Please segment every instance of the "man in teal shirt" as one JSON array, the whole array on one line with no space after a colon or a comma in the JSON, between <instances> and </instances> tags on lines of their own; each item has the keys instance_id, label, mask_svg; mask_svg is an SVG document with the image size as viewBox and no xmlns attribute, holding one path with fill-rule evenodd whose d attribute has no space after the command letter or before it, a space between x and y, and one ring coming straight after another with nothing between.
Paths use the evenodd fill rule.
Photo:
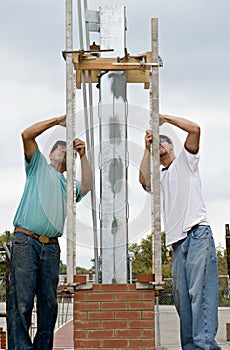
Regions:
<instances>
[{"instance_id":1,"label":"man in teal shirt","mask_svg":"<svg viewBox=\"0 0 230 350\"><path fill-rule=\"evenodd\" d=\"M50 161L49 165L39 149L35 138L51 127L58 125L65 126L66 115L45 120L32 125L22 132L22 137L25 156L26 185L14 219L15 232L11 252L10 295L8 320L9 336L9 349L34 349L51 350L53 346L53 333L57 316L57 291L60 257L60 250L58 238L62 235L66 216L66 180L63 174L66 170L66 143L58 140L54 145L49 155ZM81 181L76 183L76 201L80 201L85 194L92 189L92 173L85 152L85 142L76 138L73 142L73 149L79 154L81 163ZM35 295L37 299L37 332L33 342L30 337L29 332Z\"/></svg>"}]
</instances>

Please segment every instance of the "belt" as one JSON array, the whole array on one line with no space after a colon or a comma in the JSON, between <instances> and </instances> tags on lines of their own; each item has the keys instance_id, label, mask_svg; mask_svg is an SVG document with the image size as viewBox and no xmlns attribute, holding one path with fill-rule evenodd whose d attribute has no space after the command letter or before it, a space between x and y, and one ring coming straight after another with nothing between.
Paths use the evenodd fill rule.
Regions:
<instances>
[{"instance_id":1,"label":"belt","mask_svg":"<svg viewBox=\"0 0 230 350\"><path fill-rule=\"evenodd\" d=\"M187 236L194 230L200 226L201 225L197 224L193 226L192 226L190 230L187 232Z\"/></svg>"},{"instance_id":2,"label":"belt","mask_svg":"<svg viewBox=\"0 0 230 350\"><path fill-rule=\"evenodd\" d=\"M172 244L172 248L174 251L177 247L179 245L185 241L185 240L193 230L194 230L200 225L198 224L195 225L191 227L191 228L187 233L187 237L184 238Z\"/></svg>"},{"instance_id":3,"label":"belt","mask_svg":"<svg viewBox=\"0 0 230 350\"><path fill-rule=\"evenodd\" d=\"M32 231L22 228L16 227L14 231L15 232L21 232L34 238L35 239L37 239L40 243L47 244L53 244L51 243L57 244L58 242L58 238L50 238L44 235L41 235L43 236L37 234Z\"/></svg>"}]
</instances>

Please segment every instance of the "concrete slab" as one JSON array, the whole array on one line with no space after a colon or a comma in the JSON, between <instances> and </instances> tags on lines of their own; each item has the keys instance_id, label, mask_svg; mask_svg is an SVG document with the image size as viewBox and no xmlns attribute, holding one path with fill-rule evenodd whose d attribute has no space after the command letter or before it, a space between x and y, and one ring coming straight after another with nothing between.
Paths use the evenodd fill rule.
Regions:
<instances>
[{"instance_id":1,"label":"concrete slab","mask_svg":"<svg viewBox=\"0 0 230 350\"><path fill-rule=\"evenodd\" d=\"M180 344L179 333L179 318L176 311L174 306L159 305L160 318L160 322L161 346L165 347L170 350L181 350ZM230 350L230 342L227 342L226 337L226 323L230 323L230 308L226 307L220 307L218 312L219 314L219 326L216 338L218 345L222 347L222 350Z\"/></svg>"}]
</instances>

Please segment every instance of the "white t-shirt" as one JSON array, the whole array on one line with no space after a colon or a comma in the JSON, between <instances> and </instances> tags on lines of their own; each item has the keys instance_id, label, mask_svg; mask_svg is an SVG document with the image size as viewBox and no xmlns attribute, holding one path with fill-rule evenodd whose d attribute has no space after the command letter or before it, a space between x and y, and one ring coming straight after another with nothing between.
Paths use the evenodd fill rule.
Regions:
<instances>
[{"instance_id":1,"label":"white t-shirt","mask_svg":"<svg viewBox=\"0 0 230 350\"><path fill-rule=\"evenodd\" d=\"M199 152L196 154L189 153L184 147L180 155L172 163L167 170L161 170L161 204L166 236L166 247L186 237L186 233L191 229L191 227L197 224L208 225L206 210L201 191L201 184L198 166L200 156Z\"/></svg>"}]
</instances>

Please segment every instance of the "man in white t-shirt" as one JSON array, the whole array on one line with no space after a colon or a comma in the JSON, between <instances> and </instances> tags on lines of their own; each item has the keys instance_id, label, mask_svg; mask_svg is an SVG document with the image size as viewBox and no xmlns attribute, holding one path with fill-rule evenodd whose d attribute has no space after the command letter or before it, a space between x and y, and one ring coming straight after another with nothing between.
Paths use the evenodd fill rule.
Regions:
<instances>
[{"instance_id":1,"label":"man in white t-shirt","mask_svg":"<svg viewBox=\"0 0 230 350\"><path fill-rule=\"evenodd\" d=\"M218 324L218 272L216 252L212 232L207 219L206 209L201 192L201 185L198 165L200 156L199 152L200 128L196 123L186 119L169 115L160 114L160 125L167 122L187 132L187 137L183 149L176 159L174 152L174 147L171 139L164 135L159 135L160 162L163 167L161 171L161 204L166 236L166 245L172 249L172 269L174 302L180 318L180 327L181 345L183 350L208 349L220 349L215 340ZM151 130L147 130L145 137L145 150L140 167L139 180L145 190L151 192L150 166L150 157L152 138Z\"/></svg>"}]
</instances>

